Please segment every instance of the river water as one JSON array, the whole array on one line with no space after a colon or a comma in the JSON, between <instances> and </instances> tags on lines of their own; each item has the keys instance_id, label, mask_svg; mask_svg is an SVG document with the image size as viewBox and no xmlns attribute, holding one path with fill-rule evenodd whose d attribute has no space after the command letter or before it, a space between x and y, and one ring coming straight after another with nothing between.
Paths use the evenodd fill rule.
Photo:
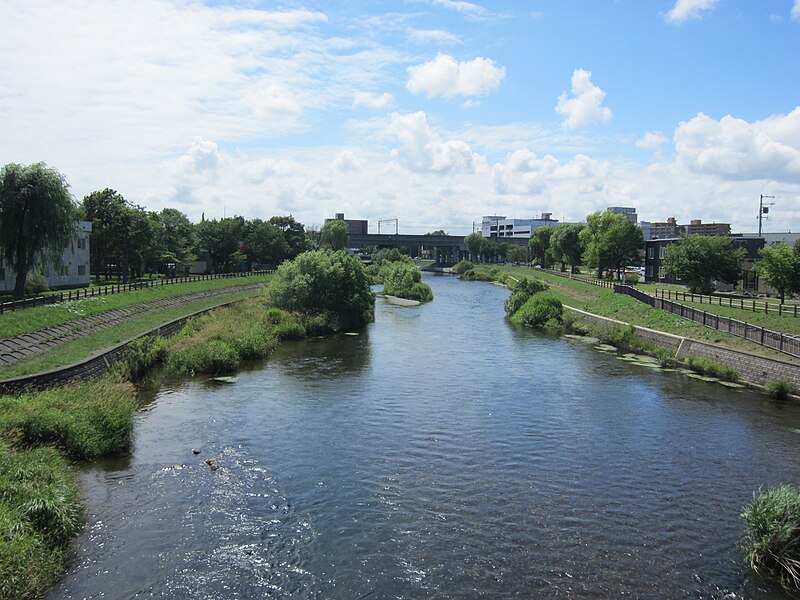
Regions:
<instances>
[{"instance_id":1,"label":"river water","mask_svg":"<svg viewBox=\"0 0 800 600\"><path fill-rule=\"evenodd\" d=\"M48 598L589 598L723 598L785 598L747 571L739 544L745 527L738 514L758 487L800 481L800 408L773 402L762 396L627 363L580 342L512 329L504 320L502 305L508 291L497 286L429 276L436 300L419 308L400 308L377 300L376 321L363 334L287 343L266 362L239 373L236 384L199 379L164 381L137 420L132 455L89 467L82 475L88 511L87 529L76 546L72 567Z\"/></svg>"}]
</instances>

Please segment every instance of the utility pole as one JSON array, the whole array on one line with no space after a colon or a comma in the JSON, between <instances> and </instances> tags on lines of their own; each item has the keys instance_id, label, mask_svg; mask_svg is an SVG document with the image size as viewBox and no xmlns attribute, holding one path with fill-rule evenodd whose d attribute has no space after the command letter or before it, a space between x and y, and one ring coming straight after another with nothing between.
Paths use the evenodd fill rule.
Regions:
<instances>
[{"instance_id":1,"label":"utility pole","mask_svg":"<svg viewBox=\"0 0 800 600\"><path fill-rule=\"evenodd\" d=\"M762 231L762 221L764 217L763 215L769 213L769 207L775 204L770 202L766 207L763 202L764 198L774 198L774 196L761 194L760 197L758 219L758 236L761 237Z\"/></svg>"}]
</instances>

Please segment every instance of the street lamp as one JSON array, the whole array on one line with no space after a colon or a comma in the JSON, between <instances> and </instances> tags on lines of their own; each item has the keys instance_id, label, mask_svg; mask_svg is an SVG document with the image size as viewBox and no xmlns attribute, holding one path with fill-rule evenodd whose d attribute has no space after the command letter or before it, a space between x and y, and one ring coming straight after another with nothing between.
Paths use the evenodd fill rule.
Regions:
<instances>
[{"instance_id":1,"label":"street lamp","mask_svg":"<svg viewBox=\"0 0 800 600\"><path fill-rule=\"evenodd\" d=\"M758 220L758 236L761 237L762 231L762 222L764 215L769 213L769 207L775 204L769 202L767 206L764 206L763 199L766 198L774 198L774 196L761 194L760 197L759 209Z\"/></svg>"}]
</instances>

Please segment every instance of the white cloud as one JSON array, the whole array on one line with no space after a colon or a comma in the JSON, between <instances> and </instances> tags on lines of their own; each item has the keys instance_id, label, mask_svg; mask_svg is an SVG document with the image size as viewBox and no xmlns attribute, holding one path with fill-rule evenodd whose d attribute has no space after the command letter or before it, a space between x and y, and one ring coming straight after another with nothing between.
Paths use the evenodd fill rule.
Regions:
<instances>
[{"instance_id":1,"label":"white cloud","mask_svg":"<svg viewBox=\"0 0 800 600\"><path fill-rule=\"evenodd\" d=\"M364 166L364 161L358 157L355 153L349 150L342 150L332 162L331 167L336 170L342 172L353 172L360 171Z\"/></svg>"},{"instance_id":2,"label":"white cloud","mask_svg":"<svg viewBox=\"0 0 800 600\"><path fill-rule=\"evenodd\" d=\"M666 13L665 19L668 23L679 24L691 19L698 19L702 18L703 13L714 9L720 0L676 0L675 4L671 10Z\"/></svg>"},{"instance_id":3,"label":"white cloud","mask_svg":"<svg viewBox=\"0 0 800 600\"><path fill-rule=\"evenodd\" d=\"M431 129L423 112L401 115L397 113L392 114L389 131L401 144L400 148L392 150L392 157L400 164L411 171L445 173L452 171L468 171L474 169L476 162L476 156L467 143L459 140L443 140L435 130Z\"/></svg>"},{"instance_id":4,"label":"white cloud","mask_svg":"<svg viewBox=\"0 0 800 600\"><path fill-rule=\"evenodd\" d=\"M270 178L285 178L296 174L302 172L303 168L300 164L294 161L282 159L267 158L243 163L238 169L238 172L243 179L249 183L256 184L261 183Z\"/></svg>"},{"instance_id":5,"label":"white cloud","mask_svg":"<svg viewBox=\"0 0 800 600\"><path fill-rule=\"evenodd\" d=\"M447 31L438 29L432 30L409 29L407 33L410 41L416 44L427 44L432 43L442 45L457 45L462 43L459 37Z\"/></svg>"},{"instance_id":6,"label":"white cloud","mask_svg":"<svg viewBox=\"0 0 800 600\"><path fill-rule=\"evenodd\" d=\"M469 61L459 62L451 56L439 53L434 60L408 68L409 79L406 85L407 89L415 94L424 93L428 98L438 96L449 98L456 96L470 96L487 94L497 88L505 76L505 67L497 66L491 59L479 57Z\"/></svg>"},{"instance_id":7,"label":"white cloud","mask_svg":"<svg viewBox=\"0 0 800 600\"><path fill-rule=\"evenodd\" d=\"M794 20L800 20L800 0L795 0L794 4L791 10L791 19Z\"/></svg>"},{"instance_id":8,"label":"white cloud","mask_svg":"<svg viewBox=\"0 0 800 600\"><path fill-rule=\"evenodd\" d=\"M566 92L560 94L555 110L566 118L562 124L568 129L573 129L600 121L607 121L611 119L612 114L610 109L602 105L606 94L602 89L591 83L591 72L579 68L574 70L571 79L571 90L574 97L569 98Z\"/></svg>"},{"instance_id":9,"label":"white cloud","mask_svg":"<svg viewBox=\"0 0 800 600\"><path fill-rule=\"evenodd\" d=\"M636 146L645 149L657 149L668 141L666 137L660 132L646 132L643 137L636 141Z\"/></svg>"},{"instance_id":10,"label":"white cloud","mask_svg":"<svg viewBox=\"0 0 800 600\"><path fill-rule=\"evenodd\" d=\"M775 116L751 123L728 115L718 121L702 113L687 122L681 122L674 135L676 150L681 163L695 172L711 174L730 180L761 180L770 179L787 182L800 183L800 105L787 115Z\"/></svg>"},{"instance_id":11,"label":"white cloud","mask_svg":"<svg viewBox=\"0 0 800 600\"><path fill-rule=\"evenodd\" d=\"M371 109L384 109L394 105L394 98L391 93L385 92L379 95L367 92L358 92L355 96L352 105L353 108L363 107Z\"/></svg>"},{"instance_id":12,"label":"white cloud","mask_svg":"<svg viewBox=\"0 0 800 600\"><path fill-rule=\"evenodd\" d=\"M540 195L549 191L552 186L558 187L566 184L573 185L577 184L580 191L598 191L604 188L602 181L608 174L608 166L580 153L572 159L564 163L549 154L541 158L528 149L519 149L508 155L504 164L496 164L493 169L492 178L495 191L499 194ZM558 208L553 205L552 210Z\"/></svg>"},{"instance_id":13,"label":"white cloud","mask_svg":"<svg viewBox=\"0 0 800 600\"><path fill-rule=\"evenodd\" d=\"M179 160L182 170L187 173L199 173L216 169L219 165L221 161L220 153L217 144L212 141L204 140L201 136L195 137L186 154L182 156Z\"/></svg>"},{"instance_id":14,"label":"white cloud","mask_svg":"<svg viewBox=\"0 0 800 600\"><path fill-rule=\"evenodd\" d=\"M476 4L460 0L431 0L433 5L473 16L483 16L488 12L483 7Z\"/></svg>"}]
</instances>

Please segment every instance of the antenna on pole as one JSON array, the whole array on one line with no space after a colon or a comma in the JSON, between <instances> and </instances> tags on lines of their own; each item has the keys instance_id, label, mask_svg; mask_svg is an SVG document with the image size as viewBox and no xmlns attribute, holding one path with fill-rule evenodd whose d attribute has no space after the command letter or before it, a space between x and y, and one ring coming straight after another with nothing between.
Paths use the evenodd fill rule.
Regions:
<instances>
[{"instance_id":1,"label":"antenna on pole","mask_svg":"<svg viewBox=\"0 0 800 600\"><path fill-rule=\"evenodd\" d=\"M774 196L761 194L760 197L758 219L758 236L761 237L762 231L762 222L763 218L769 218L763 216L769 213L769 207L774 205L776 203L767 203L766 207L763 202L764 198L775 198Z\"/></svg>"}]
</instances>

